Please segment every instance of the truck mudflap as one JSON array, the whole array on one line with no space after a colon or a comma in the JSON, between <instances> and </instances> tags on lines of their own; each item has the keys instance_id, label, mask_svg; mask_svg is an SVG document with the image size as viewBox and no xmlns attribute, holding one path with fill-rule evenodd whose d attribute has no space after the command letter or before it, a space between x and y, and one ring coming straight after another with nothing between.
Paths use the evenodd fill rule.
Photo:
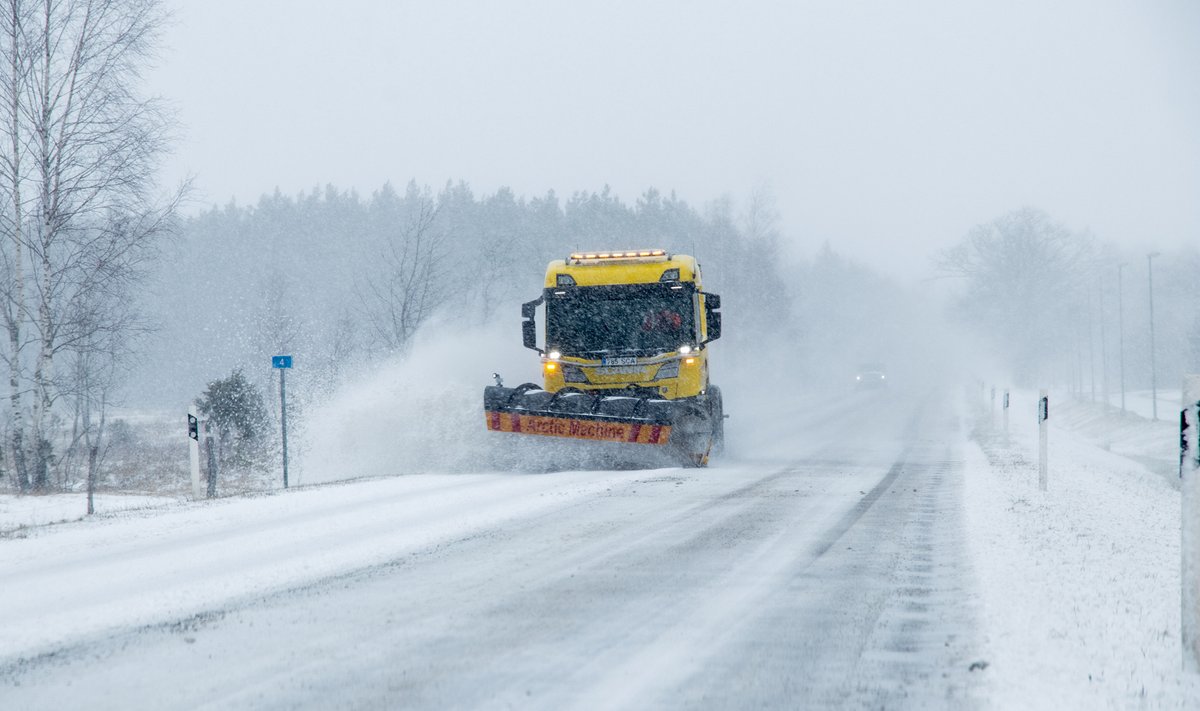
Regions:
<instances>
[{"instance_id":1,"label":"truck mudflap","mask_svg":"<svg viewBox=\"0 0 1200 711\"><path fill-rule=\"evenodd\" d=\"M692 400L669 400L620 394L604 394L567 389L552 394L530 383L513 388L487 385L484 392L485 424L490 431L655 446L669 447L686 466L702 466L706 464L711 447L713 430L704 406Z\"/></svg>"}]
</instances>

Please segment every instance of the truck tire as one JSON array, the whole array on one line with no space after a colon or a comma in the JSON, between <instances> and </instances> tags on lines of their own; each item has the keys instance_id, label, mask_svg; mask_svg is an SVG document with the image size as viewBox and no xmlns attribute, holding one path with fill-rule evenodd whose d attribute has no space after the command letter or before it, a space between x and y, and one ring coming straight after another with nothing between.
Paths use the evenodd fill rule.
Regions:
<instances>
[{"instance_id":1,"label":"truck tire","mask_svg":"<svg viewBox=\"0 0 1200 711\"><path fill-rule=\"evenodd\" d=\"M723 399L719 387L711 386L708 390L709 411L713 434L712 455L720 455L724 453L725 441Z\"/></svg>"}]
</instances>

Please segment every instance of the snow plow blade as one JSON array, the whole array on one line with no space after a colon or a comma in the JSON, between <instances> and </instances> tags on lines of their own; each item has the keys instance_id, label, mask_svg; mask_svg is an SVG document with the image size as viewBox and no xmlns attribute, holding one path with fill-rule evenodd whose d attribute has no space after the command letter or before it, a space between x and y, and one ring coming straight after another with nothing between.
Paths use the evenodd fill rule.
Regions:
<instances>
[{"instance_id":1,"label":"snow plow blade","mask_svg":"<svg viewBox=\"0 0 1200 711\"><path fill-rule=\"evenodd\" d=\"M576 391L553 394L530 385L516 388L489 386L485 388L484 405L487 428L493 431L616 442L655 445L666 445L670 440L672 427L678 407L671 401L622 396L598 396Z\"/></svg>"},{"instance_id":2,"label":"snow plow blade","mask_svg":"<svg viewBox=\"0 0 1200 711\"><path fill-rule=\"evenodd\" d=\"M485 420L488 431L639 445L647 445L649 449L669 452L671 459L686 466L705 466L712 444L709 421L702 408L692 401L670 400L623 394L602 394L568 389L553 394L531 383L514 388L487 386L484 393Z\"/></svg>"}]
</instances>

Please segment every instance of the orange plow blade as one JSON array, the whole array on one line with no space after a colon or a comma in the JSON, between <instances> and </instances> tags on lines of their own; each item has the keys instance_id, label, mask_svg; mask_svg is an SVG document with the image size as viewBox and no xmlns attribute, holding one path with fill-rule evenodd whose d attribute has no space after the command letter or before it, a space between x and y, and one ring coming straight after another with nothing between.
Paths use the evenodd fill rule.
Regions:
<instances>
[{"instance_id":1,"label":"orange plow blade","mask_svg":"<svg viewBox=\"0 0 1200 711\"><path fill-rule=\"evenodd\" d=\"M658 445L665 445L670 437L671 425L631 422L621 422L587 418L522 414L511 412L489 411L485 413L488 430L493 431L615 442Z\"/></svg>"}]
</instances>

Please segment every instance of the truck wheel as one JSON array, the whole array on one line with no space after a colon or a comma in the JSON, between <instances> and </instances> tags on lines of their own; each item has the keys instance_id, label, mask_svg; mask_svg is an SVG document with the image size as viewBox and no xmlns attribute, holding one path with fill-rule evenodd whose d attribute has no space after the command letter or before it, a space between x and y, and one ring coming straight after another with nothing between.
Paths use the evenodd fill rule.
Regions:
<instances>
[{"instance_id":1,"label":"truck wheel","mask_svg":"<svg viewBox=\"0 0 1200 711\"><path fill-rule=\"evenodd\" d=\"M712 444L712 430L713 422L706 408L693 408L678 419L674 425L671 440L675 455L681 466L688 468L705 467Z\"/></svg>"},{"instance_id":2,"label":"truck wheel","mask_svg":"<svg viewBox=\"0 0 1200 711\"><path fill-rule=\"evenodd\" d=\"M720 388L712 385L708 390L709 412L712 429L712 455L723 455L725 443L723 402Z\"/></svg>"}]
</instances>

